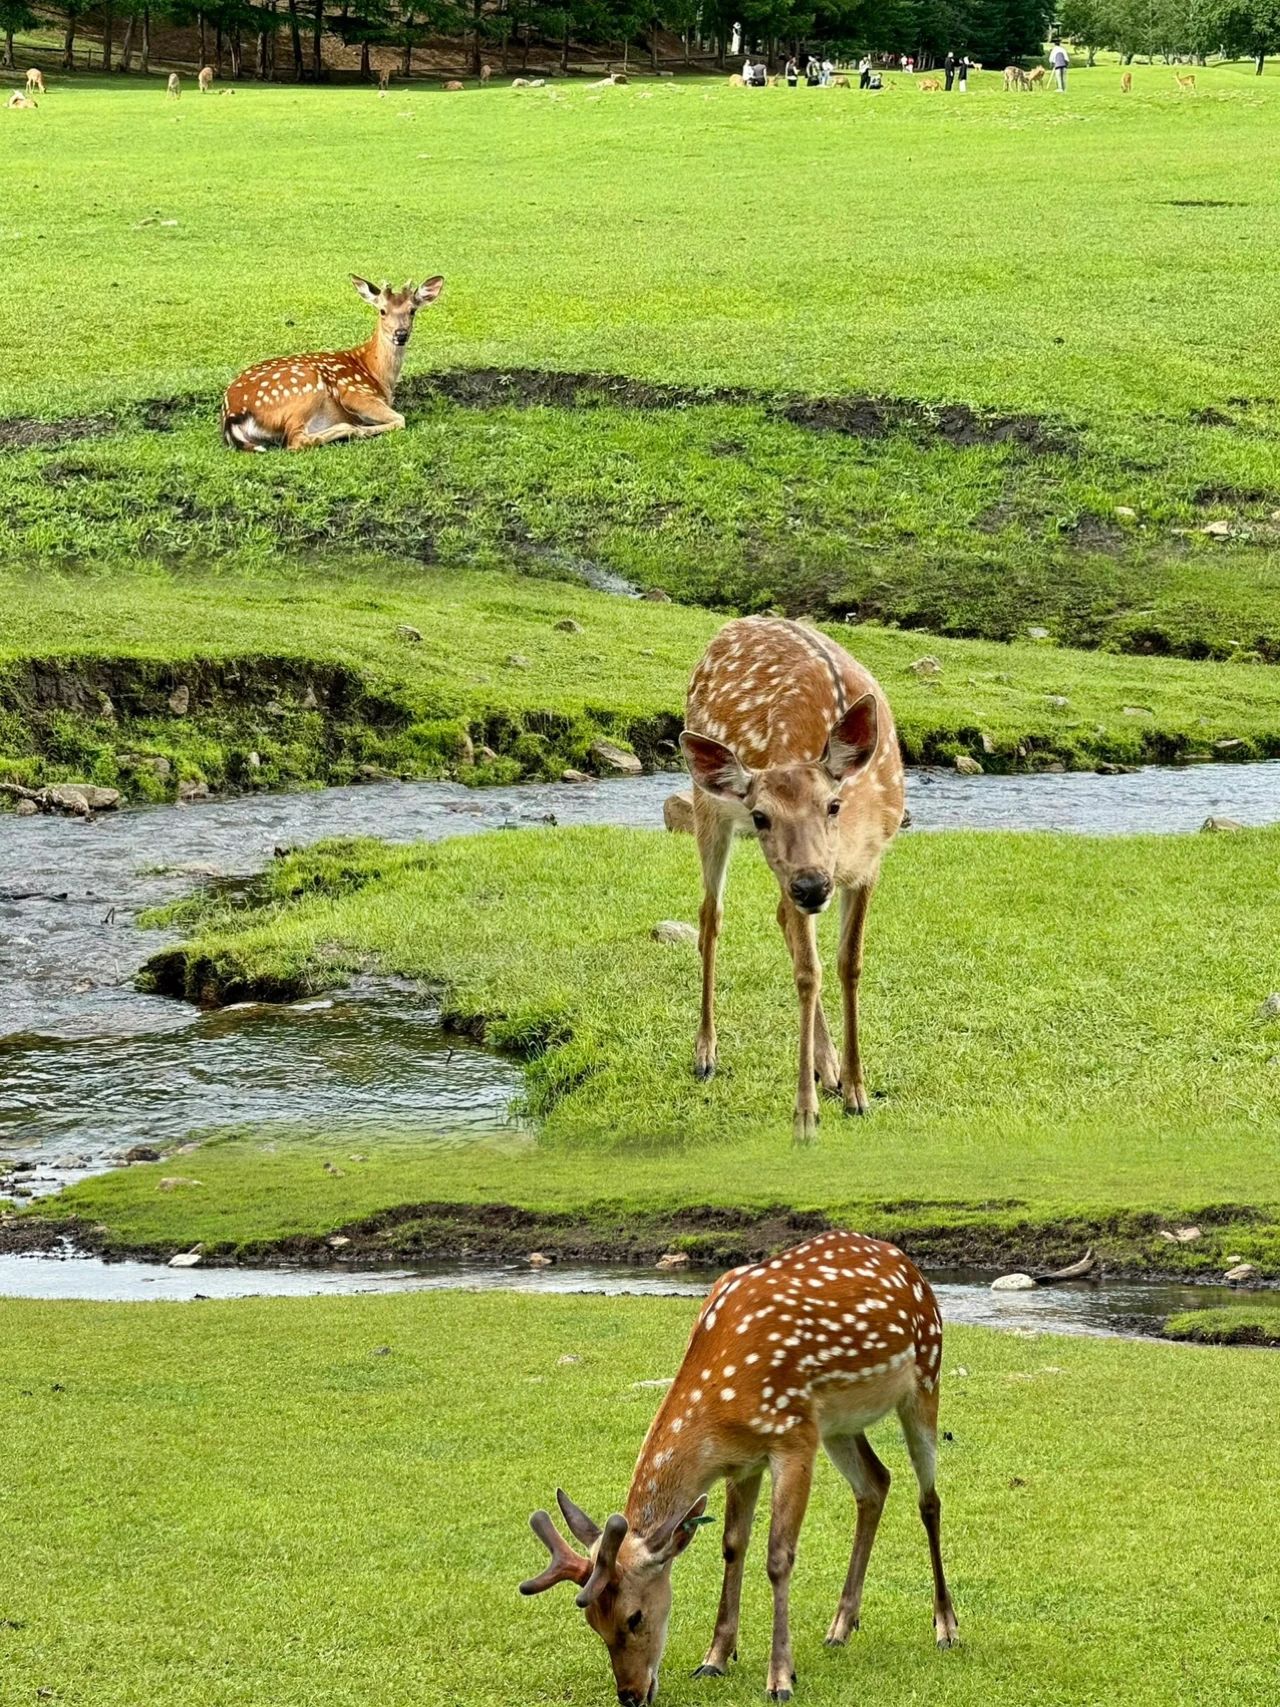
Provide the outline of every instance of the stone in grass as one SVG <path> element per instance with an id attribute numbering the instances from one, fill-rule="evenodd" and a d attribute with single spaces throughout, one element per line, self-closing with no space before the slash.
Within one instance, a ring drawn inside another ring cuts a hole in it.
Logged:
<path id="1" fill-rule="evenodd" d="M 148 1163 L 158 1161 L 162 1158 L 160 1152 L 152 1147 L 144 1144 L 137 1144 L 126 1150 L 123 1155 L 123 1160 L 127 1163 Z"/>
<path id="2" fill-rule="evenodd" d="M 1070 700 L 1066 695 L 1056 694 L 1046 694 L 1045 698 L 1047 705 L 1054 709 L 1062 710 L 1068 708 L 1070 704 Z"/>
<path id="3" fill-rule="evenodd" d="M 1024 1272 L 1015 1272 L 998 1277 L 992 1284 L 991 1291 L 1022 1291 L 1035 1289 L 1036 1283 L 1032 1276 Z"/>
<path id="4" fill-rule="evenodd" d="M 692 833 L 694 829 L 694 804 L 692 791 L 680 791 L 670 795 L 664 800 L 663 811 L 664 825 L 668 831 L 679 833 Z"/>
<path id="5" fill-rule="evenodd" d="M 399 624 L 395 631 L 398 637 L 410 643 L 420 643 L 423 637 L 419 629 L 409 624 Z"/>
<path id="6" fill-rule="evenodd" d="M 636 755 L 606 740 L 599 740 L 590 748 L 590 756 L 600 768 L 622 775 L 641 775 L 643 770 L 642 763 Z"/>
<path id="7" fill-rule="evenodd" d="M 1212 538 L 1227 539 L 1234 537 L 1237 531 L 1232 521 L 1224 519 L 1217 519 L 1207 524 L 1201 529 L 1202 533 Z"/>
<path id="8" fill-rule="evenodd" d="M 681 1251 L 670 1251 L 663 1254 L 658 1260 L 656 1266 L 660 1270 L 668 1271 L 687 1268 L 690 1263 L 688 1253 Z"/>
<path id="9" fill-rule="evenodd" d="M 199 1266 L 202 1259 L 202 1246 L 197 1246 L 188 1251 L 175 1254 L 168 1262 L 168 1267 L 183 1269 Z"/>
<path id="10" fill-rule="evenodd" d="M 1211 815 L 1206 818 L 1201 827 L 1201 831 L 1207 833 L 1222 833 L 1242 830 L 1246 827 L 1240 822 L 1228 817 L 1217 815 Z"/>
<path id="11" fill-rule="evenodd" d="M 158 1183 L 156 1190 L 169 1192 L 180 1189 L 198 1187 L 203 1183 L 193 1178 L 181 1176 L 170 1176 L 161 1179 Z"/>
<path id="12" fill-rule="evenodd" d="M 1224 1277 L 1228 1284 L 1234 1286 L 1243 1286 L 1251 1284 L 1257 1276 L 1258 1272 L 1256 1266 L 1248 1262 L 1241 1262 L 1227 1271 Z"/>
<path id="13" fill-rule="evenodd" d="M 190 688 L 184 684 L 179 684 L 168 697 L 168 704 L 171 711 L 174 715 L 181 716 L 186 715 L 190 707 Z"/>
<path id="14" fill-rule="evenodd" d="M 1280 1017 L 1280 993 L 1273 992 L 1267 996 L 1259 1006 L 1256 1012 L 1256 1017 L 1259 1021 L 1266 1022 L 1272 1021 Z"/>
<path id="15" fill-rule="evenodd" d="M 668 603 L 672 602 L 671 596 L 663 589 L 659 587 L 651 587 L 641 594 L 642 599 L 649 602 Z"/>
<path id="16" fill-rule="evenodd" d="M 1028 638 L 1034 641 L 1044 641 L 1050 639 L 1050 631 L 1045 627 L 1036 625 L 1032 625 L 1025 630 Z"/>
<path id="17" fill-rule="evenodd" d="M 350 1245 L 352 1241 L 349 1236 L 343 1235 L 333 1235 L 326 1239 L 326 1247 L 332 1250 L 344 1249 Z"/>
<path id="18" fill-rule="evenodd" d="M 662 920 L 652 928 L 650 935 L 655 942 L 666 945 L 697 945 L 698 933 L 695 927 L 683 921 Z"/>
<path id="19" fill-rule="evenodd" d="M 938 658 L 932 655 L 925 655 L 911 663 L 909 669 L 920 678 L 931 678 L 942 674 L 942 665 Z"/>
<path id="20" fill-rule="evenodd" d="M 38 815 L 38 807 L 34 801 L 26 799 L 18 799 L 13 809 L 15 815 L 24 817 Z"/>
<path id="21" fill-rule="evenodd" d="M 580 634 L 584 632 L 582 625 L 572 618 L 566 618 L 554 623 L 556 631 L 574 634 Z"/>
<path id="22" fill-rule="evenodd" d="M 984 774 L 982 764 L 970 755 L 962 753 L 955 756 L 954 761 L 954 769 L 958 774 L 966 776 L 974 776 Z"/>
<path id="23" fill-rule="evenodd" d="M 1117 505 L 1114 509 L 1114 513 L 1117 519 L 1127 524 L 1137 520 L 1137 512 L 1133 507 L 1126 505 Z"/>
<path id="24" fill-rule="evenodd" d="M 565 783 L 586 783 L 592 780 L 588 774 L 573 768 L 568 768 L 561 773 L 561 781 Z"/>
<path id="25" fill-rule="evenodd" d="M 514 653 L 507 657 L 507 663 L 509 667 L 525 670 L 532 668 L 531 660 L 522 654 Z"/>

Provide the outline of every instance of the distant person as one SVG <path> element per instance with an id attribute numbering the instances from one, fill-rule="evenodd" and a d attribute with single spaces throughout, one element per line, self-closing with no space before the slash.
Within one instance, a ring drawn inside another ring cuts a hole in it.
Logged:
<path id="1" fill-rule="evenodd" d="M 968 77 L 971 66 L 970 57 L 966 54 L 960 58 L 957 67 L 958 91 L 966 94 Z"/>
<path id="2" fill-rule="evenodd" d="M 810 56 L 807 62 L 805 74 L 807 86 L 812 87 L 819 86 L 821 78 L 821 69 L 816 57 Z"/>
<path id="3" fill-rule="evenodd" d="M 824 57 L 821 63 L 821 86 L 830 86 L 835 69 L 834 64 L 829 57 Z"/>
<path id="4" fill-rule="evenodd" d="M 1058 92 L 1065 92 L 1067 72 L 1069 65 L 1069 56 L 1065 48 L 1060 42 L 1052 47 L 1050 54 L 1050 66 L 1053 71 Z"/>
<path id="5" fill-rule="evenodd" d="M 908 56 L 903 52 L 899 57 L 899 61 L 900 69 L 903 74 L 907 73 L 908 61 Z"/>
<path id="6" fill-rule="evenodd" d="M 793 56 L 787 59 L 784 75 L 788 86 L 794 88 L 798 86 L 799 71 L 797 59 Z"/>
<path id="7" fill-rule="evenodd" d="M 758 61 L 755 67 L 755 73 L 754 82 L 755 86 L 763 87 L 768 85 L 768 69 L 767 62 L 763 61 Z"/>
<path id="8" fill-rule="evenodd" d="M 915 69 L 915 60 L 914 56 L 908 56 L 906 68 L 908 75 L 914 75 Z"/>
<path id="9" fill-rule="evenodd" d="M 949 50 L 946 55 L 944 62 L 945 90 L 951 92 L 954 84 L 956 72 L 956 60 L 953 51 Z"/>
<path id="10" fill-rule="evenodd" d="M 871 61 L 865 54 L 858 65 L 859 79 L 859 88 L 864 90 L 869 87 L 871 80 Z"/>
<path id="11" fill-rule="evenodd" d="M 750 60 L 749 56 L 745 56 L 742 67 L 741 74 L 744 85 L 750 86 L 753 82 L 754 78 L 754 68 L 753 64 Z"/>

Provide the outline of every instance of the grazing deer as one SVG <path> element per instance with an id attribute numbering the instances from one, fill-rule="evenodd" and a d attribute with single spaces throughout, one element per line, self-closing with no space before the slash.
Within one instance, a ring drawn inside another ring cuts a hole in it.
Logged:
<path id="1" fill-rule="evenodd" d="M 458 80 L 448 80 L 443 85 L 444 92 L 460 92 L 464 90 L 464 84 Z"/>
<path id="2" fill-rule="evenodd" d="M 487 85 L 490 81 L 493 74 L 493 69 L 492 65 L 486 62 L 481 65 L 479 76 L 480 84 Z"/>
<path id="3" fill-rule="evenodd" d="M 227 389 L 223 402 L 222 431 L 225 443 L 236 450 L 261 451 L 276 446 L 297 450 L 348 438 L 366 438 L 403 428 L 406 420 L 391 406 L 417 309 L 438 299 L 445 280 L 433 276 L 416 288 L 409 282 L 399 291 L 384 283 L 381 289 L 353 274 L 353 284 L 362 298 L 378 310 L 379 321 L 367 343 L 348 350 L 268 359 L 243 372 Z"/>
<path id="4" fill-rule="evenodd" d="M 1181 91 L 1196 93 L 1196 79 L 1195 74 L 1183 74 L 1175 71 L 1174 76 Z"/>
<path id="5" fill-rule="evenodd" d="M 167 97 L 180 98 L 181 94 L 181 81 L 179 75 L 175 72 L 171 72 L 168 77 L 167 86 Z"/>
<path id="6" fill-rule="evenodd" d="M 42 73 L 38 68 L 29 68 L 25 75 L 25 93 L 29 96 L 39 93 L 43 96 L 46 92 L 45 85 Z"/>
<path id="7" fill-rule="evenodd" d="M 588 1555 L 569 1547 L 545 1510 L 533 1513 L 530 1526 L 552 1555 L 542 1574 L 519 1585 L 521 1594 L 536 1595 L 565 1580 L 578 1585 L 577 1604 L 609 1649 L 618 1699 L 624 1707 L 647 1707 L 656 1693 L 671 1604 L 671 1566 L 706 1518 L 707 1492 L 721 1478 L 726 1482 L 722 1594 L 711 1644 L 695 1676 L 723 1676 L 736 1652 L 744 1564 L 763 1473 L 771 1472 L 771 1511 L 766 1567 L 773 1592 L 773 1638 L 766 1681 L 770 1700 L 789 1701 L 794 1684 L 788 1613 L 790 1580 L 820 1444 L 853 1490 L 857 1516 L 850 1568 L 825 1642 L 842 1647 L 859 1624 L 864 1577 L 891 1479 L 864 1431 L 896 1410 L 914 1468 L 933 1570 L 935 1638 L 941 1648 L 954 1643 L 958 1625 L 943 1571 L 935 1473 L 942 1328 L 934 1293 L 914 1265 L 893 1245 L 845 1232 L 828 1232 L 771 1259 L 729 1271 L 712 1289 L 693 1329 L 684 1360 L 644 1439 L 623 1512 L 599 1527 L 560 1490 L 556 1495 L 565 1523 Z"/>
<path id="8" fill-rule="evenodd" d="M 1034 91 L 1045 83 L 1047 75 L 1045 67 L 1040 65 L 1033 68 L 1031 72 L 1026 75 L 1026 87 Z"/>
<path id="9" fill-rule="evenodd" d="M 714 1011 L 715 961 L 728 859 L 735 833 L 754 835 L 781 888 L 777 917 L 792 958 L 800 1012 L 799 1080 L 795 1110 L 796 1137 L 812 1137 L 819 1121 L 815 1074 L 828 1092 L 842 1091 L 846 1113 L 867 1112 L 858 1036 L 858 992 L 865 920 L 883 852 L 901 824 L 904 801 L 904 775 L 889 704 L 869 672 L 832 641 L 804 624 L 781 619 L 753 617 L 730 622 L 715 636 L 691 678 L 681 747 L 694 782 L 694 820 L 704 886 L 699 935 L 703 974 L 701 1019 L 696 1041 L 694 1071 L 703 1080 L 715 1073 L 717 1044 Z M 844 1007 L 843 1055 L 838 1061 L 823 1013 L 815 916 L 824 910 L 836 886 L 843 892 L 838 966 Z"/>
<path id="10" fill-rule="evenodd" d="M 1131 92 L 1133 80 L 1132 73 L 1126 70 L 1122 75 L 1121 84 L 1122 92 L 1126 94 Z"/>
<path id="11" fill-rule="evenodd" d="M 377 79 L 378 87 L 379 91 L 385 93 L 389 86 L 389 82 L 392 74 L 389 68 L 384 67 L 379 69 Z"/>
<path id="12" fill-rule="evenodd" d="M 214 67 L 206 66 L 199 70 L 197 79 L 199 90 L 202 94 L 208 92 L 214 79 L 215 74 Z"/>

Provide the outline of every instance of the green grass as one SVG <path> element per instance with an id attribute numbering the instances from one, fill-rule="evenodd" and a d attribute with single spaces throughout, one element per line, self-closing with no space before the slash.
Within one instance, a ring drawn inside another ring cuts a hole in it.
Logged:
<path id="1" fill-rule="evenodd" d="M 1164 1332 L 1168 1338 L 1204 1344 L 1220 1344 L 1280 1348 L 1280 1307 L 1272 1298 L 1234 1304 L 1214 1309 L 1191 1311 L 1171 1316 L 1165 1323 Z"/>
<path id="2" fill-rule="evenodd" d="M 703 1086 L 689 1072 L 699 984 L 696 950 L 651 943 L 654 921 L 694 915 L 698 890 L 693 845 L 687 838 L 623 831 L 530 832 L 413 849 L 336 843 L 275 864 L 262 911 L 214 907 L 183 952 L 164 951 L 156 963 L 162 986 L 223 1000 L 324 988 L 360 967 L 443 984 L 445 1016 L 528 1058 L 528 1099 L 542 1123 L 536 1145 L 413 1149 L 408 1134 L 334 1182 L 321 1164 L 351 1148 L 337 1132 L 293 1148 L 260 1131 L 205 1150 L 192 1167 L 201 1189 L 161 1194 L 152 1170 L 132 1169 L 83 1184 L 59 1198 L 53 1212 L 78 1216 L 119 1247 L 200 1239 L 231 1246 L 318 1232 L 401 1204 L 509 1202 L 600 1228 L 648 1214 L 678 1232 L 680 1205 L 715 1204 L 758 1210 L 779 1203 L 913 1232 L 912 1249 L 1061 1250 L 1093 1237 L 1126 1266 L 1221 1274 L 1228 1247 L 1271 1269 L 1280 1264 L 1273 1118 L 1280 1043 L 1255 1010 L 1279 979 L 1269 923 L 1279 834 L 1102 840 L 1057 836 L 949 834 L 903 838 L 893 850 L 873 909 L 863 986 L 864 1048 L 873 1117 L 851 1123 L 828 1104 L 819 1145 L 797 1151 L 790 1138 L 797 1022 L 789 969 L 773 921 L 775 883 L 750 847 L 735 856 L 720 965 L 721 1073 Z M 1214 1230 L 1193 1248 L 1160 1241 L 1158 1226 L 1184 1210 Z M 821 929 L 832 960 L 832 924 Z"/>
<path id="3" fill-rule="evenodd" d="M 53 360 L 10 370 L 0 391 L 0 415 L 107 417 L 108 435 L 11 453 L 0 468 L 0 553 L 68 565 L 231 558 L 258 570 L 279 555 L 352 542 L 448 565 L 529 565 L 531 552 L 570 551 L 696 602 L 868 616 L 947 633 L 1007 638 L 1039 624 L 1069 644 L 1203 656 L 1280 658 L 1280 410 L 1261 326 L 1276 318 L 1278 80 L 1225 66 L 1200 73 L 1201 95 L 1180 97 L 1164 68 L 1140 68 L 1134 97 L 1121 99 L 1113 68 L 1080 74 L 1067 100 L 1004 96 L 994 75 L 979 78 L 963 104 L 897 91 L 748 94 L 702 79 L 552 98 L 497 89 L 446 103 L 434 92 L 241 87 L 234 97 L 167 103 L 157 85 L 63 81 L 8 139 L 18 217 L 0 223 L 0 244 L 28 299 L 0 305 L 0 337 L 20 347 L 30 298 L 53 300 L 70 272 L 78 283 L 74 328 Z M 450 282 L 410 351 L 410 375 L 450 369 L 594 371 L 691 389 L 687 407 L 511 408 L 500 391 L 467 408 L 407 387 L 411 431 L 394 439 L 299 459 L 230 457 L 215 436 L 215 400 L 234 371 L 272 350 L 350 342 L 367 322 L 345 279 L 353 266 L 377 273 L 442 270 Z M 778 417 L 777 397 L 873 394 L 912 400 L 909 424 L 881 439 L 812 431 Z M 936 430 L 935 405 L 958 400 L 1001 415 L 1034 416 L 1057 451 L 979 442 L 961 449 Z M 787 182 L 786 203 L 753 240 L 741 212 L 768 182 Z M 1243 537 L 1217 544 L 1196 531 L 1224 517 Z M 713 388 L 747 388 L 748 400 L 697 404 Z M 631 189 L 634 160 L 645 161 L 643 195 Z M 939 227 L 939 206 L 973 210 Z M 541 235 L 513 242 L 513 217 Z"/>
<path id="4" fill-rule="evenodd" d="M 349 780 L 369 763 L 403 774 L 451 774 L 484 780 L 557 774 L 567 765 L 589 765 L 589 748 L 601 733 L 632 743 L 651 762 L 669 762 L 689 672 L 720 618 L 683 607 L 625 601 L 555 581 L 490 573 L 400 572 L 360 559 L 339 571 L 262 575 L 18 575 L 0 578 L 8 619 L 0 641 L 0 777 L 29 782 L 80 776 L 140 796 L 171 797 L 181 779 L 203 778 L 220 787 L 267 787 L 292 782 Z M 867 624 L 830 630 L 877 673 L 892 701 L 908 759 L 942 764 L 964 750 L 996 770 L 1216 755 L 1225 740 L 1234 759 L 1280 754 L 1280 673 L 1254 666 L 1127 658 L 1041 646 L 937 640 Z M 468 737 L 499 752 L 499 763 L 472 767 L 465 762 Z M 909 667 L 927 651 L 940 659 L 942 675 L 921 680 Z M 174 715 L 168 697 L 179 683 L 191 688 L 189 713 Z M 158 780 L 139 757 L 167 761 L 169 773 Z M 403 623 L 421 632 L 420 644 L 396 634 Z M 556 629 L 571 618 L 583 633 Z M 309 688 L 322 702 L 307 709 Z"/>
<path id="5" fill-rule="evenodd" d="M 675 1371 L 693 1310 L 689 1301 L 424 1295 L 386 1298 L 90 1307 L 0 1302 L 6 1356 L 0 1398 L 8 1490 L 4 1579 L 0 1589 L 0 1697 L 18 1704 L 45 1690 L 68 1707 L 177 1707 L 197 1698 L 213 1707 L 453 1703 L 482 1707 L 612 1700 L 606 1656 L 564 1592 L 521 1603 L 514 1586 L 539 1560 L 525 1520 L 562 1483 L 593 1513 L 617 1506 L 656 1397 L 636 1384 Z M 927 1557 L 906 1458 L 892 1426 L 876 1433 L 896 1478 L 870 1572 L 862 1633 L 846 1653 L 827 1653 L 821 1640 L 848 1562 L 853 1502 L 828 1464 L 820 1466 L 794 1578 L 792 1607 L 800 1696 L 815 1707 L 863 1696 L 959 1707 L 1079 1707 L 1080 1702 L 1265 1701 L 1275 1674 L 1274 1606 L 1269 1573 L 1248 1568 L 1257 1514 L 1257 1449 L 1280 1403 L 1280 1363 L 1245 1352 L 947 1330 L 940 1471 L 946 1555 L 961 1624 L 961 1647 L 937 1656 L 931 1640 Z M 701 1704 L 712 1692 L 688 1679 L 709 1638 L 721 1572 L 716 1532 L 709 1528 L 677 1568 L 663 1701 Z M 740 1664 L 712 1693 L 728 1707 L 760 1699 L 769 1630 L 761 1530 L 747 1568 Z M 1230 1427 L 1205 1430 L 1205 1415 L 1230 1416 Z"/>

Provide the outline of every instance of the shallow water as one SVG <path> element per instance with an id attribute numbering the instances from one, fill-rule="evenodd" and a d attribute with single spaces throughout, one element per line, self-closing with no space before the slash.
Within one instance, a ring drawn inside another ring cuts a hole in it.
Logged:
<path id="1" fill-rule="evenodd" d="M 305 1296 L 448 1290 L 505 1290 L 533 1293 L 701 1297 L 715 1278 L 715 1271 L 669 1273 L 630 1268 L 557 1264 L 550 1267 L 445 1265 L 366 1271 L 279 1266 L 263 1269 L 204 1267 L 181 1269 L 139 1262 L 112 1262 L 64 1253 L 0 1257 L 0 1297 L 99 1301 L 188 1301 L 265 1296 Z M 1221 1288 L 1151 1284 L 1126 1281 L 1046 1287 L 1023 1293 L 992 1293 L 988 1280 L 959 1272 L 939 1271 L 930 1275 L 945 1321 L 1025 1333 L 1046 1332 L 1103 1336 L 1155 1335 L 1172 1313 L 1221 1306 L 1229 1295 Z M 1251 1294 L 1252 1300 L 1274 1304 L 1280 1322 L 1280 1294 Z"/>

